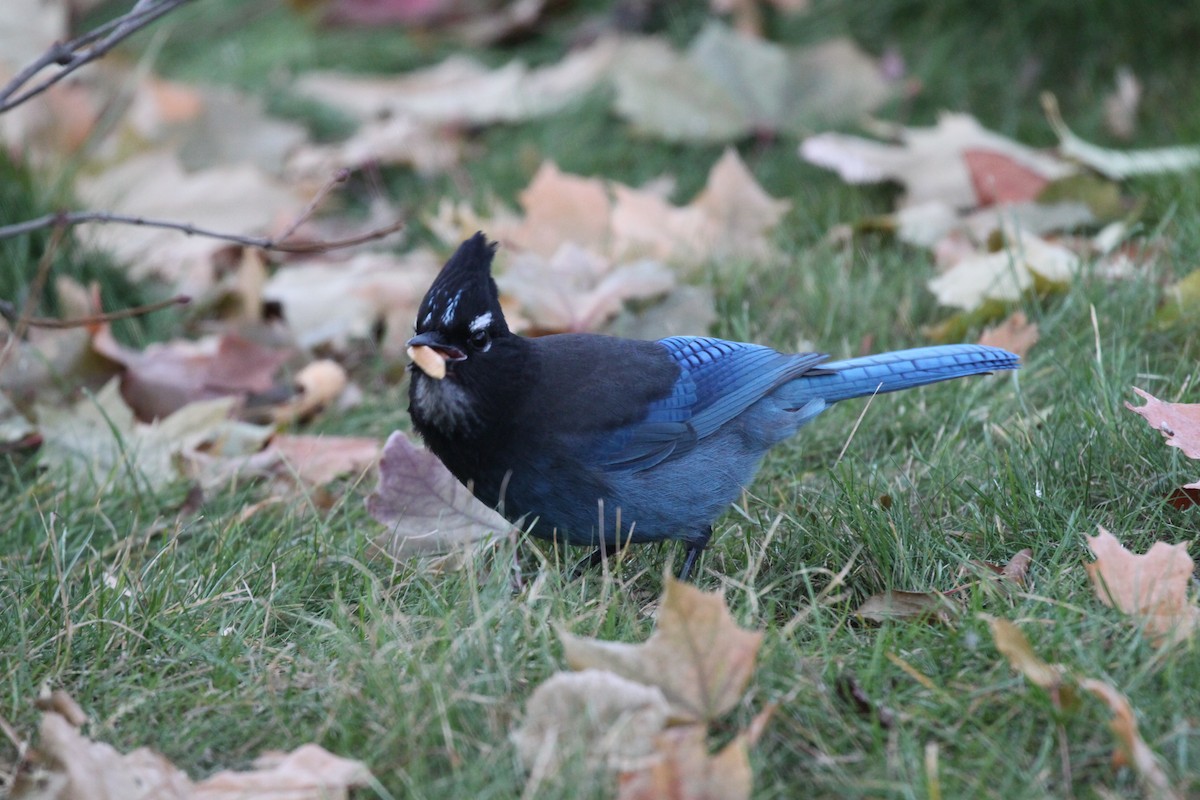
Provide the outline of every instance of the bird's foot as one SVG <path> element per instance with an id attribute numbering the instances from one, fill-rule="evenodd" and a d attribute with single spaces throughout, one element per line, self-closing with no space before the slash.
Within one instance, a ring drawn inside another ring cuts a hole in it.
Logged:
<path id="1" fill-rule="evenodd" d="M 605 561 L 607 554 L 609 548 L 599 547 L 576 564 L 571 573 L 571 580 L 578 580 L 582 578 L 585 573 L 595 568 Z"/>
<path id="2" fill-rule="evenodd" d="M 701 554 L 706 549 L 712 534 L 712 529 L 708 526 L 700 538 L 688 542 L 683 565 L 679 573 L 678 579 L 683 582 L 689 582 Z"/>

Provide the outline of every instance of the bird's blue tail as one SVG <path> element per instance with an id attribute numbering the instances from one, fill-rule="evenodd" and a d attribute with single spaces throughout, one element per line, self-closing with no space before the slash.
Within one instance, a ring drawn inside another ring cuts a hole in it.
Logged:
<path id="1" fill-rule="evenodd" d="M 807 375 L 794 382 L 803 386 L 804 394 L 822 399 L 828 404 L 842 400 L 879 393 L 891 392 L 964 376 L 1019 368 L 1019 357 L 1000 348 L 971 344 L 960 344 L 929 347 L 890 352 L 819 365 L 822 371 L 827 370 L 832 374 Z"/>

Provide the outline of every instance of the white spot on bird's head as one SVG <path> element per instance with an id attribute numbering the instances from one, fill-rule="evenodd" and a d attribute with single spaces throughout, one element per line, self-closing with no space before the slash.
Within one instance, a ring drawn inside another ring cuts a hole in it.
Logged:
<path id="1" fill-rule="evenodd" d="M 469 325 L 469 330 L 474 333 L 487 328 L 491 323 L 493 316 L 490 310 L 475 318 Z"/>
<path id="2" fill-rule="evenodd" d="M 454 316 L 457 306 L 463 295 L 463 291 L 461 290 L 451 298 L 442 314 L 441 321 L 443 325 L 448 326 L 452 324 Z"/>

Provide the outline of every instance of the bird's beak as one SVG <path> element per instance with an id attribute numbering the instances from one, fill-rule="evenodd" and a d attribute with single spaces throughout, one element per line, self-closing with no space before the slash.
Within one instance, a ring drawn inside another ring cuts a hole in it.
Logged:
<path id="1" fill-rule="evenodd" d="M 431 331 L 412 337 L 407 344 L 407 354 L 416 366 L 432 379 L 441 380 L 447 375 L 447 362 L 456 362 L 465 360 L 467 356 L 459 349 L 445 342 L 439 334 Z"/>

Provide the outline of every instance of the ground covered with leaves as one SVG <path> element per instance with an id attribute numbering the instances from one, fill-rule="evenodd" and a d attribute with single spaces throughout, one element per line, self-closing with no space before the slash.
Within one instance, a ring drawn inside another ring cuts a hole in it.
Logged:
<path id="1" fill-rule="evenodd" d="M 1200 356 L 1200 106 L 1195 19 L 1167 3 L 1102 11 L 1047 2 L 1006 9 L 904 2 L 512 3 L 326 1 L 283 5 L 191 0 L 42 94 L 7 108 L 15 93 L 0 93 L 0 668 L 0 786 L 22 798 L 346 796 L 439 798 L 1188 797 L 1200 793 L 1200 609 L 1189 548 L 1200 512 L 1200 421 L 1195 366 Z M 667 578 L 683 554 L 676 545 L 638 547 L 573 580 L 577 552 L 527 538 L 471 499 L 409 433 L 404 348 L 421 295 L 457 242 L 481 229 L 501 244 L 496 267 L 510 325 L 527 335 L 588 330 L 640 337 L 701 333 L 842 357 L 938 342 L 985 341 L 1022 353 L 1022 370 L 839 405 L 768 455 L 758 479 L 717 525 L 694 588 Z M 57 42 L 121 17 L 131 4 L 15 0 L 27 10 L 0 23 L 0 84 Z"/>

